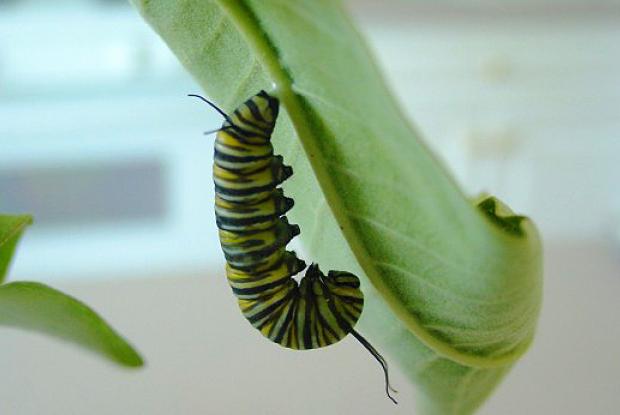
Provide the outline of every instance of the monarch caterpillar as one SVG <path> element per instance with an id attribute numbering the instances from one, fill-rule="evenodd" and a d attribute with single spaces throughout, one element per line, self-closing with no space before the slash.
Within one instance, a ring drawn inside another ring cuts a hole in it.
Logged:
<path id="1" fill-rule="evenodd" d="M 358 277 L 346 271 L 329 271 L 326 276 L 315 263 L 311 264 L 299 283 L 291 277 L 306 269 L 306 263 L 290 251 L 286 251 L 286 245 L 301 232 L 298 226 L 289 223 L 285 215 L 294 205 L 293 199 L 286 197 L 278 186 L 293 174 L 292 168 L 284 164 L 282 156 L 274 155 L 271 137 L 279 110 L 279 100 L 261 90 L 228 115 L 214 104 L 199 95 L 189 95 L 201 99 L 221 114 L 225 120 L 221 128 L 207 133 L 217 132 L 214 153 L 215 211 L 220 241 L 227 263 L 226 268 L 227 278 L 243 314 L 250 323 L 271 341 L 287 348 L 301 350 L 321 348 L 335 343 L 351 334 L 365 347 L 380 364 L 384 372 L 387 396 L 396 403 L 389 391 L 395 391 L 390 387 L 386 361 L 370 343 L 353 329 L 363 310 L 364 300 Z"/>

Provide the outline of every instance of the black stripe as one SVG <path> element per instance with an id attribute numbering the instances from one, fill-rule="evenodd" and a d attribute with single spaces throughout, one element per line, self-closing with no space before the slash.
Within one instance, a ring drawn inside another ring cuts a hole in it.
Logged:
<path id="1" fill-rule="evenodd" d="M 227 203 L 237 206 L 246 206 L 250 207 L 253 206 L 257 206 L 261 204 L 274 197 L 277 197 L 277 191 L 282 189 L 278 188 L 277 188 L 275 189 L 276 193 L 270 193 L 263 198 L 256 200 L 252 200 L 252 202 L 250 203 L 244 200 L 245 201 L 231 201 L 221 198 L 220 195 L 215 195 Z M 225 209 L 227 208 L 222 208 Z"/>
<path id="2" fill-rule="evenodd" d="M 315 343 L 315 344 L 311 347 L 316 348 L 320 347 L 320 339 L 318 334 L 319 332 L 319 312 L 318 303 L 315 299 L 315 297 L 313 297 L 313 308 L 315 312 L 316 318 L 312 321 L 312 325 L 311 329 L 312 333 L 314 333 L 316 338 Z"/>
<path id="3" fill-rule="evenodd" d="M 260 138 L 266 141 L 270 141 L 270 136 L 272 131 L 266 129 L 264 134 L 256 133 L 245 129 L 241 127 L 237 124 L 229 123 L 230 128 L 226 129 L 226 132 L 245 144 L 252 145 L 264 145 L 264 143 L 253 143 L 246 140 L 249 138 Z"/>
<path id="4" fill-rule="evenodd" d="M 229 144 L 226 144 L 218 140 L 217 142 L 216 140 L 216 145 L 221 146 L 232 149 L 233 150 L 243 152 L 248 152 L 249 150 L 247 145 L 243 146 L 237 146 Z"/>
<path id="5" fill-rule="evenodd" d="M 355 281 L 347 282 L 339 281 L 335 281 L 335 284 L 340 287 L 346 287 L 354 289 L 358 289 L 360 288 L 360 284 L 359 280 Z"/>
<path id="6" fill-rule="evenodd" d="M 332 284 L 343 287 L 347 287 L 357 289 L 360 287 L 360 282 L 358 277 L 353 274 L 345 275 L 335 275 L 331 270 L 327 277 L 327 280 L 330 280 Z"/>
<path id="7" fill-rule="evenodd" d="M 332 327 L 327 321 L 321 313 L 319 307 L 317 307 L 317 318 L 319 322 L 319 326 L 325 330 L 323 331 L 328 331 L 336 338 L 341 338 L 339 335 Z M 347 331 L 344 332 L 347 333 Z"/>
<path id="8" fill-rule="evenodd" d="M 303 330 L 304 328 L 303 335 L 303 344 L 304 348 L 308 349 L 312 349 L 312 344 L 310 327 L 309 322 L 310 324 L 310 307 L 312 306 L 313 298 L 311 295 L 305 297 L 305 301 L 306 305 L 305 307 L 303 321 L 304 325 Z"/>
<path id="9" fill-rule="evenodd" d="M 240 176 L 247 177 L 255 175 L 262 172 L 266 170 L 272 169 L 272 164 L 266 164 L 257 169 L 250 172 L 237 172 L 232 170 L 228 170 L 232 173 L 238 174 Z"/>
<path id="10" fill-rule="evenodd" d="M 248 100 L 245 104 L 248 108 L 252 114 L 252 116 L 260 121 L 260 122 L 267 123 L 267 122 L 262 115 L 258 107 L 254 101 L 252 100 Z"/>
<path id="11" fill-rule="evenodd" d="M 245 171 L 245 169 L 238 170 L 229 168 L 217 165 L 221 169 L 232 174 L 234 174 L 243 178 L 251 178 L 247 180 L 255 180 L 250 177 L 267 170 L 273 169 L 273 164 L 268 163 L 263 166 L 251 171 Z M 221 180 L 227 180 L 226 178 Z"/>
<path id="12" fill-rule="evenodd" d="M 269 276 L 271 272 L 278 269 L 282 264 L 285 260 L 285 254 L 274 264 L 274 266 L 266 270 L 257 273 L 253 273 L 253 275 L 249 276 L 244 276 L 244 280 L 251 282 L 255 282 L 265 278 Z M 231 266 L 234 271 L 246 272 L 238 268 L 235 268 Z M 295 274 L 291 274 L 287 277 L 290 277 Z"/>
<path id="13" fill-rule="evenodd" d="M 336 308 L 332 293 L 329 290 L 324 284 L 321 284 L 322 288 L 323 288 L 323 292 L 328 301 L 327 300 L 328 307 L 332 313 L 341 329 L 346 333 L 349 333 L 353 329 L 342 317 Z"/>
<path id="14" fill-rule="evenodd" d="M 264 326 L 271 323 L 271 327 L 268 332 L 267 337 L 272 338 L 275 327 L 278 321 L 281 320 L 281 317 L 285 309 L 291 310 L 294 304 L 288 305 L 292 302 L 294 303 L 296 297 L 294 292 L 290 301 L 283 304 L 277 311 L 273 313 L 262 322 L 259 327 L 262 329 Z M 289 292 L 293 291 L 293 287 L 290 287 Z M 294 281 L 290 280 L 289 283 L 294 284 Z"/>
<path id="15" fill-rule="evenodd" d="M 292 293 L 293 292 L 289 292 L 286 296 L 262 310 L 256 314 L 251 316 L 245 316 L 251 323 L 255 323 L 263 318 L 268 316 L 275 311 L 281 306 L 291 299 Z"/>
<path id="16" fill-rule="evenodd" d="M 294 320 L 288 331 L 289 332 L 284 335 L 288 334 L 287 340 L 285 346 L 289 348 L 293 348 L 293 337 L 296 337 L 296 329 L 295 322 Z"/>
<path id="17" fill-rule="evenodd" d="M 354 289 L 358 289 L 360 286 L 359 280 L 358 282 L 344 283 L 346 282 L 338 282 L 334 281 L 334 285 L 335 285 L 339 287 L 345 287 Z"/>
<path id="18" fill-rule="evenodd" d="M 246 265 L 238 263 L 231 263 L 228 261 L 230 266 L 240 271 L 248 273 L 252 273 L 256 272 L 256 268 L 262 267 L 268 261 L 265 260 L 261 261 L 257 261 Z M 264 272 L 272 271 L 275 269 L 275 265 L 268 268 L 260 271 L 261 273 Z M 279 258 L 276 263 L 280 262 Z M 226 257 L 226 253 L 224 251 L 225 255 Z M 252 257 L 248 259 L 253 259 Z"/>
<path id="19" fill-rule="evenodd" d="M 342 312 L 348 316 L 350 320 L 356 322 L 357 318 L 358 320 L 360 316 L 360 314 L 356 314 L 358 315 L 352 313 L 348 310 L 345 308 L 344 307 L 344 312 Z"/>
<path id="20" fill-rule="evenodd" d="M 267 136 L 271 134 L 271 129 L 257 124 L 252 120 L 249 120 L 244 117 L 239 110 L 239 109 L 234 110 L 234 114 L 241 122 L 261 131 L 261 132 Z"/>
<path id="21" fill-rule="evenodd" d="M 230 155 L 219 151 L 215 148 L 214 155 L 214 159 L 217 165 L 217 161 L 220 160 L 236 163 L 244 163 L 262 160 L 270 159 L 273 155 L 273 149 L 267 154 L 259 156 L 242 156 L 242 157 Z"/>
<path id="22" fill-rule="evenodd" d="M 254 194 L 266 192 L 275 189 L 275 185 L 271 182 L 270 184 L 262 186 L 251 187 L 242 189 L 235 189 L 223 187 L 215 183 L 215 192 L 221 195 L 236 196 L 249 196 Z"/>
<path id="23" fill-rule="evenodd" d="M 236 140 L 240 142 L 244 145 L 248 147 L 255 147 L 267 145 L 270 143 L 270 136 L 265 136 L 253 134 L 252 133 L 251 137 L 260 137 L 261 141 L 259 142 L 254 142 L 248 141 L 248 137 L 247 137 L 235 130 L 229 128 L 225 131 Z"/>
<path id="24" fill-rule="evenodd" d="M 214 173 L 214 180 L 218 180 L 233 183 L 243 184 L 252 183 L 254 180 L 251 179 L 241 175 L 236 174 L 235 177 L 231 178 L 225 178 L 221 177 L 216 173 Z"/>
<path id="25" fill-rule="evenodd" d="M 232 284 L 256 283 L 260 282 L 266 278 L 270 277 L 273 270 L 268 272 L 263 272 L 256 274 L 246 274 L 247 277 L 243 277 L 242 279 L 237 279 L 228 277 L 229 283 L 232 288 Z M 288 275 L 281 278 L 285 280 L 289 279 L 293 275 Z"/>
<path id="26" fill-rule="evenodd" d="M 267 168 L 271 168 L 271 164 L 267 163 L 265 166 L 261 166 L 255 169 L 248 169 L 248 167 L 240 166 L 242 167 L 237 168 L 233 168 L 226 166 L 227 167 L 222 166 L 224 165 L 218 164 L 218 160 L 216 160 L 216 163 L 220 168 L 225 169 L 230 172 L 235 174 L 239 174 L 250 175 L 258 172 L 265 169 L 267 166 Z M 264 159 L 262 155 L 260 157 Z"/>
<path id="27" fill-rule="evenodd" d="M 260 211 L 259 204 L 248 205 L 240 203 L 226 202 L 227 205 L 231 205 L 229 207 L 218 205 L 217 200 L 215 206 L 216 210 L 224 211 L 228 213 L 251 214 Z M 224 199 L 219 199 L 222 200 Z"/>
<path id="28" fill-rule="evenodd" d="M 261 329 L 268 324 L 272 324 L 269 330 L 266 334 L 267 337 L 271 339 L 272 334 L 276 324 L 281 318 L 283 311 L 287 306 L 289 304 L 285 303 L 280 308 L 261 323 L 260 326 Z"/>
<path id="29" fill-rule="evenodd" d="M 270 230 L 273 226 L 266 228 L 245 229 L 241 229 L 235 228 L 229 229 L 222 227 L 219 228 L 220 230 L 228 232 L 233 233 L 237 236 L 251 236 L 256 234 L 265 232 Z"/>
<path id="30" fill-rule="evenodd" d="M 344 301 L 350 304 L 363 304 L 364 302 L 365 301 L 361 298 L 350 296 L 342 295 L 337 296 L 343 301 Z"/>
<path id="31" fill-rule="evenodd" d="M 244 226 L 254 225 L 275 220 L 279 217 L 276 213 L 270 215 L 256 216 L 245 218 L 236 218 L 228 217 L 221 215 L 216 215 L 216 223 L 219 228 L 225 230 L 229 230 L 227 227 Z M 236 228 L 230 230 L 235 231 Z"/>
<path id="32" fill-rule="evenodd" d="M 272 245 L 262 249 L 253 251 L 237 253 L 226 252 L 233 247 L 227 246 L 222 246 L 227 262 L 233 263 L 240 267 L 249 267 L 248 263 L 253 264 L 255 267 L 261 264 L 268 262 L 269 257 L 288 244 L 290 241 L 285 240 L 281 241 L 278 241 Z"/>
<path id="33" fill-rule="evenodd" d="M 243 276 L 241 280 L 229 276 L 227 277 L 230 282 L 230 284 L 235 283 L 254 282 L 258 282 L 270 276 L 273 270 L 269 270 L 271 271 L 256 273 L 258 274 L 246 274 Z M 290 277 L 291 275 L 287 276 Z"/>
<path id="34" fill-rule="evenodd" d="M 257 261 L 264 258 L 266 260 L 271 255 L 288 244 L 295 235 L 292 233 L 287 234 L 282 234 L 276 235 L 276 239 L 274 240 L 273 244 L 265 246 L 266 247 L 256 250 L 250 250 L 238 253 L 228 253 L 226 248 L 235 248 L 239 245 L 235 244 L 226 245 L 222 244 L 222 248 L 226 257 L 227 261 L 240 261 L 244 262 L 244 260 Z"/>
<path id="35" fill-rule="evenodd" d="M 226 244 L 226 247 L 235 246 L 233 247 L 244 248 L 251 248 L 264 245 L 264 240 L 260 239 L 249 239 L 242 242 L 238 242 L 230 244 Z"/>
<path id="36" fill-rule="evenodd" d="M 276 335 L 273 339 L 274 342 L 278 344 L 282 344 L 282 341 L 287 332 L 289 332 L 289 342 L 294 330 L 289 329 L 289 328 L 294 320 L 294 315 L 295 317 L 298 304 L 298 298 L 297 285 L 294 289 L 296 293 L 292 300 L 293 303 L 290 308 L 284 322 Z"/>
<path id="37" fill-rule="evenodd" d="M 279 286 L 283 285 L 287 283 L 290 277 L 285 277 L 267 284 L 261 285 L 255 287 L 247 288 L 239 288 L 231 287 L 234 294 L 237 295 L 244 295 L 257 294 Z"/>
<path id="38" fill-rule="evenodd" d="M 248 142 L 247 138 L 246 138 L 245 134 L 241 134 L 235 129 L 231 128 L 227 129 L 226 132 L 228 134 L 234 138 L 238 141 L 247 146 L 251 145 L 253 143 Z"/>

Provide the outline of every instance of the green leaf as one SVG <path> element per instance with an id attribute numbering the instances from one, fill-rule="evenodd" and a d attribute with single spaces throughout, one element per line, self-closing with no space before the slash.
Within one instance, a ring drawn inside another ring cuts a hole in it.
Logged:
<path id="1" fill-rule="evenodd" d="M 365 334 L 420 387 L 420 407 L 427 413 L 473 413 L 532 342 L 541 302 L 541 248 L 536 229 L 529 219 L 514 215 L 494 198 L 473 204 L 462 193 L 422 143 L 394 102 L 367 50 L 340 4 L 332 0 L 249 0 L 245 1 L 165 0 L 134 0 L 134 4 L 205 90 L 227 112 L 261 89 L 274 87 L 284 109 L 274 133 L 274 148 L 294 167 L 295 175 L 284 184 L 285 192 L 297 200 L 290 217 L 302 227 L 301 238 L 312 259 L 326 269 L 342 269 L 358 273 L 363 279 L 366 303 L 360 325 Z"/>
<path id="2" fill-rule="evenodd" d="M 14 327 L 43 333 L 78 344 L 104 356 L 124 366 L 136 367 L 143 365 L 143 361 L 135 350 L 89 307 L 72 297 L 40 283 L 28 282 L 13 282 L 0 286 L 0 325 Z M 0 215 L 0 284 L 4 280 L 17 244 L 26 226 L 32 223 L 32 217 L 28 215 Z"/>
<path id="3" fill-rule="evenodd" d="M 32 217 L 28 215 L 0 215 L 0 284 L 4 281 L 7 272 L 14 252 L 17 244 L 25 228 L 32 223 Z"/>
<path id="4" fill-rule="evenodd" d="M 134 367 L 143 366 L 143 360 L 133 348 L 100 317 L 90 308 L 76 299 L 43 284 L 32 282 L 12 282 L 0 286 L 0 325 L 12 327 L 44 333 L 77 344 L 106 357 L 124 366 Z"/>

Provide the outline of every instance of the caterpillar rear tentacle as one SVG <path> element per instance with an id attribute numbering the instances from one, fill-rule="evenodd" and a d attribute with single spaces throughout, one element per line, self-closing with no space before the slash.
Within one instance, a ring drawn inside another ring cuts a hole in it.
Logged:
<path id="1" fill-rule="evenodd" d="M 354 329 L 363 309 L 364 299 L 357 275 L 343 271 L 329 271 L 326 276 L 314 262 L 309 266 L 293 252 L 286 250 L 286 245 L 301 232 L 297 225 L 289 223 L 285 215 L 294 205 L 293 199 L 286 197 L 278 186 L 293 174 L 292 168 L 284 164 L 282 156 L 274 154 L 271 137 L 279 110 L 279 100 L 262 90 L 241 105 L 229 115 L 208 100 L 198 95 L 189 95 L 201 99 L 221 114 L 225 120 L 222 127 L 218 129 L 214 147 L 215 212 L 221 245 L 227 262 L 226 270 L 228 281 L 245 318 L 268 339 L 284 347 L 300 350 L 321 348 L 336 343 L 351 333 L 380 364 L 384 372 L 386 395 L 396 404 L 389 391 L 397 392 L 390 386 L 386 361 L 372 345 Z M 305 274 L 299 284 L 292 277 L 305 270 Z"/>

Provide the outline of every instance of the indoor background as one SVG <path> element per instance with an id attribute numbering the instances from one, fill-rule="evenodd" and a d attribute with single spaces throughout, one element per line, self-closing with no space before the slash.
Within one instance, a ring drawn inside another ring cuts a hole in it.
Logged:
<path id="1" fill-rule="evenodd" d="M 266 341 L 244 321 L 227 286 L 213 215 L 211 171 L 212 139 L 201 134 L 221 124 L 219 115 L 185 94 L 201 92 L 157 36 L 125 1 L 66 0 L 60 1 L 14 0 L 0 2 L 0 212 L 32 212 L 37 223 L 26 231 L 9 278 L 46 281 L 92 305 L 145 355 L 147 368 L 137 371 L 122 370 L 75 348 L 32 334 L 2 328 L 0 414 L 98 414 L 299 413 L 413 413 L 415 394 L 396 368 L 393 383 L 400 387 L 398 408 L 385 399 L 377 367 L 355 343 L 346 339 L 341 346 L 302 355 L 282 350 Z M 620 407 L 620 130 L 620 1 L 602 0 L 429 1 L 397 0 L 383 2 L 351 0 L 347 3 L 377 58 L 391 88 L 426 141 L 470 195 L 485 191 L 498 196 L 517 212 L 533 217 L 545 241 L 545 297 L 539 332 L 534 345 L 481 410 L 481 414 L 612 414 Z M 234 360 L 240 354 L 257 356 L 254 367 L 243 366 Z M 309 389 L 323 397 L 299 409 Z"/>

